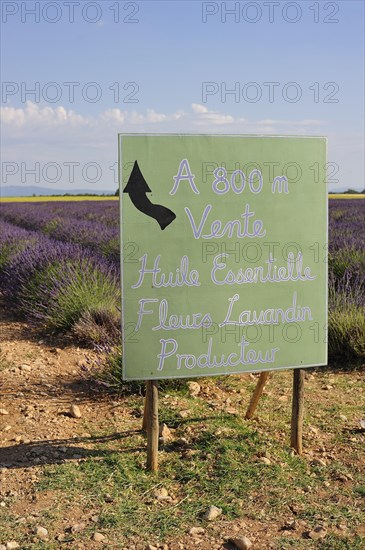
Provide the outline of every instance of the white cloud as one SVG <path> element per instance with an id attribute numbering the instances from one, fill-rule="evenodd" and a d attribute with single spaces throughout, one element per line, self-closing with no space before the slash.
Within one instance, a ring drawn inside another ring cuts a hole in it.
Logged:
<path id="1" fill-rule="evenodd" d="M 86 125 L 88 123 L 88 119 L 75 113 L 71 110 L 67 111 L 62 105 L 55 108 L 49 107 L 42 107 L 29 101 L 26 104 L 25 108 L 3 107 L 0 110 L 0 117 L 3 123 L 4 124 L 10 126 L 10 131 L 12 126 L 19 128 L 20 127 L 47 128 L 50 126 L 60 126 L 70 124 L 74 126 Z"/>
<path id="2" fill-rule="evenodd" d="M 7 132 L 10 137 L 15 129 L 23 129 L 25 134 L 29 129 L 48 132 L 52 129 L 64 129 L 83 130 L 98 129 L 104 132 L 113 131 L 116 127 L 121 131 L 127 131 L 137 126 L 149 127 L 159 125 L 152 130 L 164 131 L 164 125 L 168 131 L 193 131 L 194 127 L 199 127 L 200 131 L 213 131 L 217 127 L 226 126 L 229 131 L 234 130 L 238 132 L 258 132 L 275 131 L 275 126 L 280 127 L 280 133 L 286 125 L 288 132 L 293 131 L 293 126 L 297 129 L 301 127 L 306 128 L 310 126 L 317 127 L 324 124 L 321 120 L 307 120 L 297 121 L 269 119 L 256 121 L 250 121 L 246 118 L 238 117 L 210 110 L 204 105 L 193 103 L 190 112 L 179 110 L 171 114 L 161 113 L 149 108 L 145 113 L 134 110 L 129 112 L 117 108 L 105 110 L 97 116 L 84 116 L 62 106 L 53 108 L 48 106 L 44 107 L 28 101 L 24 108 L 2 107 L 0 111 L 3 124 L 7 127 Z M 15 132 L 18 137 L 19 132 Z"/>
<path id="3" fill-rule="evenodd" d="M 274 119 L 266 119 L 258 121 L 258 124 L 267 125 L 290 125 L 294 124 L 295 125 L 299 124 L 302 126 L 315 126 L 324 125 L 326 121 L 315 119 L 306 119 L 299 121 L 282 120 Z"/>
<path id="4" fill-rule="evenodd" d="M 192 108 L 193 112 L 198 113 L 207 113 L 208 111 L 207 107 L 206 107 L 202 105 L 193 103 L 192 106 Z"/>
<path id="5" fill-rule="evenodd" d="M 144 111 L 133 110 L 129 111 L 116 108 L 107 109 L 96 116 L 85 116 L 61 106 L 57 107 L 43 106 L 29 101 L 23 108 L 7 106 L 1 108 L 3 147 L 3 161 L 23 163 L 32 167 L 36 162 L 45 163 L 52 162 L 63 163 L 73 161 L 80 163 L 79 174 L 83 165 L 89 162 L 98 162 L 103 168 L 103 180 L 109 189 L 116 185 L 116 172 L 115 168 L 117 156 L 117 134 L 133 132 L 170 133 L 230 133 L 234 134 L 329 135 L 329 161 L 339 163 L 339 181 L 330 187 L 349 184 L 356 186 L 363 185 L 361 167 L 363 136 L 342 136 L 331 131 L 331 126 L 324 121 L 315 119 L 293 120 L 269 119 L 251 120 L 242 116 L 236 117 L 230 114 L 209 109 L 204 105 L 193 103 L 189 110 L 177 110 L 172 113 L 162 113 L 152 109 Z M 20 183 L 20 170 L 8 184 Z M 35 183 L 28 175 L 25 183 Z M 80 181 L 81 188 L 86 183 Z M 94 187 L 100 187 L 99 181 Z"/>
<path id="6" fill-rule="evenodd" d="M 191 107 L 193 112 L 196 116 L 195 119 L 195 123 L 199 126 L 204 126 L 210 124 L 220 126 L 226 124 L 230 125 L 235 122 L 235 118 L 230 115 L 223 115 L 216 111 L 209 111 L 208 108 L 200 104 L 193 103 Z"/>

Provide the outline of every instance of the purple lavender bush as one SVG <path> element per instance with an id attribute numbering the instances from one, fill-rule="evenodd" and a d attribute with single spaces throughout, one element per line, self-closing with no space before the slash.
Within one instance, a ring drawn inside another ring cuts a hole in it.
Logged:
<path id="1" fill-rule="evenodd" d="M 15 307 L 29 319 L 35 322 L 45 330 L 60 331 L 71 331 L 77 336 L 88 343 L 92 343 L 108 336 L 109 340 L 118 341 L 120 318 L 118 306 L 120 299 L 119 273 L 113 264 L 104 258 L 79 245 L 55 241 L 39 233 L 18 228 L 7 223 L 5 238 L 1 240 L 0 255 L 1 260 L 0 281 L 1 288 L 9 304 Z M 87 330 L 88 321 L 91 329 Z M 11 254 L 8 246 L 12 246 Z M 22 243 L 19 247 L 19 238 Z"/>
<path id="2" fill-rule="evenodd" d="M 329 204 L 329 317 L 328 335 L 329 357 L 334 360 L 340 358 L 348 360 L 365 357 L 365 218 L 364 201 L 360 199 L 353 199 L 342 200 L 330 199 Z"/>
<path id="3" fill-rule="evenodd" d="M 36 243 L 39 239 L 39 235 L 35 232 L 31 232 L 6 222 L 0 219 L 0 287 L 1 285 L 1 281 L 2 269 L 16 253 L 24 249 L 28 246 Z"/>

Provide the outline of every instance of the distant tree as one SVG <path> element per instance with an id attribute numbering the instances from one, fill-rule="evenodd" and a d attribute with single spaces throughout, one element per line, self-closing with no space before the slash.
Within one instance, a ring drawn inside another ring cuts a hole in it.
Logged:
<path id="1" fill-rule="evenodd" d="M 351 189 L 348 189 L 348 190 L 343 193 L 345 194 L 359 194 L 359 191 Z"/>
<path id="2" fill-rule="evenodd" d="M 119 196 L 120 192 L 119 194 L 119 188 L 118 188 L 115 193 L 114 196 Z"/>

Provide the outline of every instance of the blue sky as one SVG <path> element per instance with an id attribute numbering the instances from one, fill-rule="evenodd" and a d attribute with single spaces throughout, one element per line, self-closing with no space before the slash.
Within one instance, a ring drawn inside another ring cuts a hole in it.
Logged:
<path id="1" fill-rule="evenodd" d="M 116 189 L 114 164 L 117 158 L 117 132 L 182 132 L 299 134 L 328 136 L 329 161 L 338 167 L 338 173 L 329 184 L 332 189 L 347 187 L 364 188 L 364 105 L 364 5 L 363 1 L 316 2 L 303 0 L 299 2 L 254 2 L 146 1 L 128 2 L 108 1 L 91 2 L 80 0 L 73 3 L 74 22 L 70 22 L 70 2 L 2 1 L 2 172 L 4 184 L 42 185 L 48 187 Z M 72 179 L 68 166 L 69 162 L 78 163 Z M 39 85 L 39 96 L 26 92 Z M 26 171 L 39 163 L 36 175 Z M 89 163 L 97 163 L 100 169 L 88 169 Z M 225 94 L 225 90 L 236 89 L 236 94 Z M 69 101 L 72 86 L 74 90 L 74 101 Z M 224 12 L 236 9 L 234 14 Z"/>

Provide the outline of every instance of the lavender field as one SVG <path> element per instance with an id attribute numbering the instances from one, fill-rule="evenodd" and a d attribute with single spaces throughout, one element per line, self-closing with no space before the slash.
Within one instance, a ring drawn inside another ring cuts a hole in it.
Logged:
<path id="1" fill-rule="evenodd" d="M 8 203 L 2 204 L 0 210 L 0 288 L 7 302 L 30 321 L 38 324 L 41 329 L 50 332 L 58 331 L 71 332 L 78 339 L 89 345 L 117 343 L 120 335 L 120 289 L 118 203 L 114 202 L 84 202 Z"/>
<path id="2" fill-rule="evenodd" d="M 70 332 L 78 339 L 89 345 L 116 345 L 120 340 L 120 328 L 119 206 L 117 201 L 82 201 L 76 202 L 3 203 L 0 209 L 0 289 L 8 305 L 13 307 L 30 321 L 37 323 L 41 330 Z M 342 359 L 353 360 L 365 357 L 365 252 L 364 237 L 365 231 L 364 200 L 331 199 L 329 203 L 329 354 L 331 362 Z"/>

